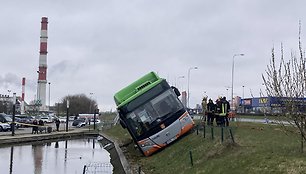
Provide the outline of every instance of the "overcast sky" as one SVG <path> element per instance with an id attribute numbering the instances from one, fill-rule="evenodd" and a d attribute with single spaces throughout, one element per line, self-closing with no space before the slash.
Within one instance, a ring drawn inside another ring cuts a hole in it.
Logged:
<path id="1" fill-rule="evenodd" d="M 306 41 L 306 1 L 300 0 L 221 0 L 217 1 L 193 0 L 83 0 L 3 0 L 0 4 L 0 19 L 1 23 L 0 32 L 0 94 L 8 94 L 8 89 L 21 95 L 21 83 L 22 77 L 26 77 L 26 101 L 30 102 L 36 95 L 39 55 L 40 27 L 41 17 L 45 16 L 49 19 L 48 32 L 48 70 L 47 79 L 51 84 L 51 103 L 60 102 L 63 96 L 83 93 L 90 97 L 93 92 L 92 98 L 98 102 L 100 110 L 108 110 L 116 108 L 113 97 L 116 92 L 143 75 L 151 71 L 155 71 L 162 77 L 167 79 L 170 84 L 177 85 L 180 90 L 187 90 L 188 69 L 195 66 L 199 69 L 190 71 L 190 105 L 195 106 L 205 94 L 214 99 L 220 95 L 230 97 L 231 75 L 233 54 L 245 53 L 243 57 L 235 56 L 234 87 L 234 95 L 242 96 L 244 86 L 244 97 L 258 97 L 260 89 L 264 89 L 261 76 L 265 71 L 271 57 L 271 50 L 274 45 L 279 55 L 279 47 L 283 42 L 286 55 L 298 50 L 298 37 L 299 19 L 302 23 L 302 42 Z M 47 106 L 48 104 L 48 90 L 47 92 Z"/>

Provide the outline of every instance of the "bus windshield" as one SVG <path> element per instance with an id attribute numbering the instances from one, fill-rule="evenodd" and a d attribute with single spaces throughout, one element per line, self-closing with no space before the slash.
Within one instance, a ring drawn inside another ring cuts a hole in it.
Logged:
<path id="1" fill-rule="evenodd" d="M 129 126 L 136 136 L 139 136 L 146 132 L 159 123 L 180 110 L 184 107 L 183 106 L 172 89 L 169 89 L 164 92 L 156 97 L 150 100 L 144 104 L 140 106 L 131 112 L 127 114 L 127 122 Z"/>

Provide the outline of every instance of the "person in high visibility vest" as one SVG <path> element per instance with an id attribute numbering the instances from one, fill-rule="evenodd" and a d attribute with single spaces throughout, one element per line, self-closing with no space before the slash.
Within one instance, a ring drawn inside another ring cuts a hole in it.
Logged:
<path id="1" fill-rule="evenodd" d="M 228 117 L 230 109 L 230 105 L 228 101 L 227 102 L 226 97 L 223 97 L 221 100 L 221 111 L 219 115 L 220 117 L 221 122 L 221 126 L 229 126 L 229 121 Z"/>
<path id="2" fill-rule="evenodd" d="M 222 104 L 221 97 L 220 97 L 216 100 L 215 109 L 215 117 L 217 126 L 221 126 L 222 120 L 222 116 L 221 118 L 220 113 L 222 113 L 222 111 L 221 107 L 222 109 Z"/>

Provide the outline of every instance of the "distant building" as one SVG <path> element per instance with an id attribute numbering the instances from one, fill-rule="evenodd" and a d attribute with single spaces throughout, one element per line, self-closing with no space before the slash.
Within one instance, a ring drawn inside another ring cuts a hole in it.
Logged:
<path id="1" fill-rule="evenodd" d="M 290 102 L 294 102 L 295 106 L 297 106 L 296 110 L 297 109 L 300 112 L 306 113 L 306 98 L 295 98 L 275 97 L 270 96 L 268 97 L 249 98 L 241 99 L 240 102 L 237 112 L 240 113 L 270 113 L 268 114 L 282 113 L 286 106 L 286 103 Z"/>
<path id="2" fill-rule="evenodd" d="M 13 112 L 13 97 L 8 95 L 4 95 L 0 94 L 0 113 L 5 113 L 11 115 Z M 17 99 L 15 107 L 16 106 L 15 108 L 16 114 L 20 114 L 20 103 L 21 97 L 16 96 L 18 97 L 16 97 Z"/>
<path id="3" fill-rule="evenodd" d="M 233 110 L 237 111 L 240 105 L 241 101 L 241 97 L 237 96 L 233 98 L 233 102 L 231 101 L 229 101 L 230 105 L 230 108 Z"/>

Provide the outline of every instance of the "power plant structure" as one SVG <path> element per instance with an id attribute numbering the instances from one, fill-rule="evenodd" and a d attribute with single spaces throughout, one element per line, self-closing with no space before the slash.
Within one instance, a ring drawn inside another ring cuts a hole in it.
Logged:
<path id="1" fill-rule="evenodd" d="M 20 111 L 22 115 L 25 114 L 25 100 L 24 102 L 25 98 L 25 77 L 23 77 L 22 80 L 22 91 L 21 102 Z"/>
<path id="2" fill-rule="evenodd" d="M 40 43 L 40 47 L 39 66 L 39 70 L 37 71 L 38 75 L 37 95 L 37 103 L 40 107 L 39 106 L 39 111 L 48 111 L 49 109 L 46 105 L 46 95 L 47 75 L 47 43 L 48 35 L 47 31 L 48 25 L 48 18 L 46 17 L 42 17 L 41 24 Z"/>

